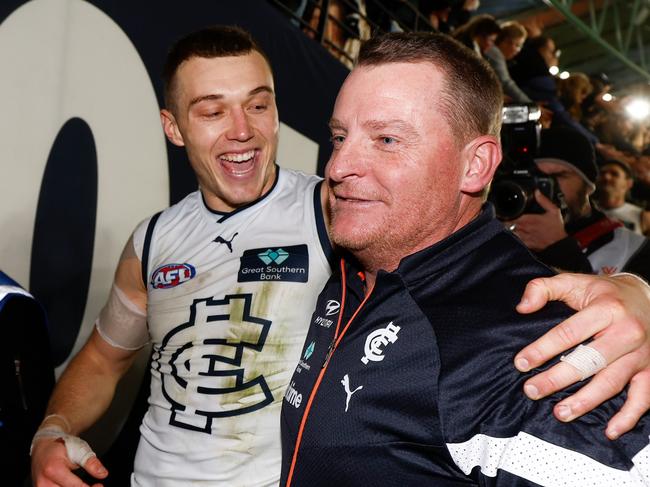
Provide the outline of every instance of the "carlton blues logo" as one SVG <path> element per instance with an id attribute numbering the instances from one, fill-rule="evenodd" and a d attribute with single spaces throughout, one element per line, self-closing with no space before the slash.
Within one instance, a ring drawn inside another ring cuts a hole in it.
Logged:
<path id="1" fill-rule="evenodd" d="M 164 338 L 159 349 L 153 355 L 153 369 L 160 372 L 163 395 L 171 405 L 170 425 L 211 434 L 213 418 L 234 416 L 248 413 L 262 408 L 273 402 L 273 396 L 263 375 L 249 372 L 242 363 L 246 349 L 256 353 L 262 351 L 272 322 L 251 315 L 253 294 L 232 294 L 220 299 L 196 299 L 191 306 L 189 320 L 173 329 Z"/>

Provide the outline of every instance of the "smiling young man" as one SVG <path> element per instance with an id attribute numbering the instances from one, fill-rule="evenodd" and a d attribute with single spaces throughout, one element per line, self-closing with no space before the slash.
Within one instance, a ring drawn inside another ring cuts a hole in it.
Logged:
<path id="1" fill-rule="evenodd" d="M 162 126 L 171 143 L 185 147 L 200 188 L 177 204 L 139 225 L 127 245 L 117 269 L 111 298 L 99 318 L 93 336 L 63 376 L 50 403 L 46 426 L 62 426 L 74 436 L 92 424 L 108 406 L 118 379 L 131 362 L 135 351 L 151 340 L 153 347 L 149 408 L 143 420 L 132 480 L 134 486 L 236 485 L 265 486 L 278 483 L 280 460 L 279 409 L 289 378 L 298 358 L 316 296 L 331 272 L 329 260 L 331 250 L 322 213 L 324 191 L 319 177 L 282 169 L 275 164 L 279 125 L 272 72 L 268 60 L 248 33 L 235 27 L 215 27 L 196 32 L 177 42 L 169 54 L 165 70 L 167 108 L 161 111 Z M 59 442 L 52 442 L 45 427 L 33 450 L 34 478 L 38 485 L 77 485 L 78 479 L 69 471 L 73 465 Z M 102 479 L 105 475 L 94 458 L 84 468 Z"/>
<path id="2" fill-rule="evenodd" d="M 163 128 L 170 141 L 186 148 L 200 188 L 158 216 L 142 222 L 128 242 L 117 269 L 113 290 L 88 343 L 72 362 L 60 380 L 48 408 L 48 416 L 33 441 L 32 472 L 36 486 L 82 486 L 71 470 L 80 465 L 97 478 L 105 478 L 108 473 L 76 436 L 93 424 L 109 406 L 116 384 L 135 356 L 136 350 L 151 340 L 153 347 L 149 409 L 143 421 L 132 485 L 175 487 L 189 485 L 277 485 L 280 475 L 279 413 L 283 397 L 297 406 L 306 400 L 288 384 L 296 363 L 308 363 L 313 350 L 300 354 L 316 297 L 331 272 L 329 264 L 330 249 L 323 214 L 327 193 L 317 177 L 280 169 L 275 163 L 278 129 L 272 72 L 267 59 L 248 33 L 237 28 L 220 26 L 197 31 L 180 40 L 169 53 L 166 71 L 166 107 L 161 113 Z M 567 294 L 563 289 L 566 283 L 582 286 L 581 308 L 591 303 L 581 327 L 578 322 L 564 323 L 590 335 L 601 329 L 589 316 L 604 307 L 618 310 L 607 298 L 631 299 L 637 304 L 622 311 L 613 329 L 644 314 L 639 308 L 647 307 L 646 288 L 626 284 L 626 279 L 583 282 L 570 279 L 539 282 L 527 296 L 536 303 Z M 550 337 L 523 355 L 532 367 L 570 345 Z M 559 369 L 536 380 L 542 394 L 551 389 L 549 376 L 558 387 L 575 381 L 575 374 Z M 349 196 L 352 204 L 373 206 L 372 200 L 389 196 L 379 185 L 369 194 Z M 643 344 L 644 340 L 612 340 L 619 348 L 607 355 L 611 361 Z M 331 326 L 341 303 L 331 301 L 316 322 L 324 328 Z M 598 402 L 598 393 L 573 398 L 583 408 L 585 397 Z M 349 383 L 350 396 L 362 393 L 353 381 Z M 605 285 L 598 291 L 591 286 L 594 282 Z M 420 202 L 417 208 L 426 211 L 428 206 Z M 381 227 L 375 227 L 375 235 L 381 237 Z M 600 305 L 591 296 L 605 298 Z M 632 373 L 619 380 L 624 385 Z"/>

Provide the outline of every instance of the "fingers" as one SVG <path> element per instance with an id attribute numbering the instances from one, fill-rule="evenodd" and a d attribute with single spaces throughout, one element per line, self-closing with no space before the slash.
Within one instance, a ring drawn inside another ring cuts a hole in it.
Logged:
<path id="1" fill-rule="evenodd" d="M 630 354 L 616 361 L 607 368 L 598 373 L 592 380 L 574 394 L 559 402 L 554 409 L 554 415 L 561 421 L 571 421 L 580 416 L 592 410 L 605 401 L 620 393 L 624 388 L 634 373 L 635 369 L 635 360 L 639 360 Z M 638 402 L 632 402 L 631 407 L 639 406 Z"/>
<path id="2" fill-rule="evenodd" d="M 641 285 L 636 278 L 628 276 L 618 276 L 614 278 L 607 278 L 578 274 L 561 274 L 550 278 L 538 278 L 528 283 L 517 309 L 521 313 L 530 313 L 540 309 L 550 300 L 560 300 L 572 308 L 582 311 L 572 316 L 520 351 L 515 358 L 515 366 L 522 371 L 527 371 L 599 333 L 608 336 L 608 342 L 598 348 L 606 356 L 615 359 L 648 343 L 647 317 L 649 313 L 645 310 L 648 300 L 646 286 Z M 612 352 L 607 351 L 608 346 Z"/>
<path id="3" fill-rule="evenodd" d="M 562 274 L 551 278 L 536 279 L 528 284 L 517 310 L 522 313 L 530 313 L 540 309 L 550 300 L 560 300 L 580 312 L 561 323 L 542 337 L 519 352 L 515 358 L 515 366 L 523 372 L 540 365 L 554 356 L 587 340 L 591 336 L 596 337 L 589 345 L 600 352 L 610 365 L 599 372 L 582 388 L 556 405 L 554 415 L 562 421 L 570 421 L 584 414 L 620 392 L 632 377 L 626 402 L 621 409 L 609 422 L 606 433 L 609 438 L 614 439 L 633 428 L 641 416 L 650 409 L 650 306 L 650 287 L 633 277 L 622 275 L 607 278 L 586 275 Z M 565 361 L 527 380 L 523 390 L 531 399 L 539 399 L 568 386 L 580 379 L 580 372 Z"/>
<path id="4" fill-rule="evenodd" d="M 108 475 L 108 471 L 104 467 L 90 447 L 88 443 L 82 439 L 74 436 L 67 435 L 64 439 L 68 459 L 73 463 L 80 466 L 96 478 L 104 478 Z"/>
<path id="5" fill-rule="evenodd" d="M 625 433 L 633 429 L 639 420 L 650 408 L 650 367 L 638 373 L 632 378 L 628 392 L 627 398 L 622 408 L 609 422 L 606 431 L 607 438 L 616 439 Z"/>
<path id="6" fill-rule="evenodd" d="M 592 380 L 588 389 L 593 396 L 592 402 L 596 405 L 620 392 L 634 374 L 650 364 L 650 346 L 641 346 L 637 335 L 633 327 L 621 327 L 620 329 L 606 330 L 588 345 L 599 352 L 610 365 Z M 589 308 L 582 311 L 588 324 L 581 323 L 579 315 L 573 315 L 532 344 L 525 348 L 515 359 L 515 366 L 520 370 L 525 371 L 542 364 L 550 357 L 572 347 L 571 343 L 580 343 L 596 333 L 594 331 L 609 325 L 612 320 L 612 315 Z M 549 369 L 530 378 L 524 386 L 524 391 L 529 398 L 538 399 L 563 389 L 582 379 L 580 371 L 566 362 L 560 362 Z M 630 353 L 635 346 L 640 347 Z"/>
<path id="7" fill-rule="evenodd" d="M 583 301 L 581 297 L 584 293 L 586 286 L 593 277 L 580 274 L 574 274 L 564 273 L 548 278 L 540 278 L 534 279 L 527 284 L 521 300 L 516 310 L 521 313 L 531 313 L 540 309 L 550 301 L 559 300 L 564 302 L 569 306 L 575 309 L 582 309 L 583 305 Z"/>
<path id="8" fill-rule="evenodd" d="M 33 482 L 36 487 L 90 487 L 78 477 L 72 473 L 72 468 L 74 468 L 64 456 L 52 458 L 45 459 L 46 463 L 41 469 L 39 466 L 33 466 L 32 473 Z M 63 445 L 56 441 L 52 442 L 58 444 L 63 450 Z"/>
<path id="9" fill-rule="evenodd" d="M 521 350 L 515 357 L 515 365 L 518 370 L 525 372 L 541 365 L 553 357 L 583 342 L 611 324 L 612 320 L 612 314 L 595 306 L 583 310 L 581 313 L 573 315 L 554 327 L 541 337 Z M 604 355 L 608 363 L 629 350 L 619 353 L 611 349 L 618 344 L 608 341 L 597 340 L 589 344 Z M 576 372 L 576 379 L 569 383 L 561 382 L 566 386 L 581 378 Z M 558 364 L 544 374 L 562 365 Z"/>
<path id="10" fill-rule="evenodd" d="M 622 409 L 610 420 L 606 433 L 610 439 L 614 439 L 633 428 L 641 416 L 650 409 L 650 367 L 635 374 L 638 362 L 646 360 L 634 353 L 625 355 L 600 372 L 589 382 L 577 392 L 561 401 L 554 408 L 554 414 L 557 419 L 566 422 L 571 421 L 592 410 L 605 401 L 620 393 L 632 377 L 627 399 Z M 530 379 L 524 386 L 524 392 L 532 399 L 539 399 L 571 384 L 578 379 L 579 373 L 571 365 L 560 363 L 542 374 Z"/>
<path id="11" fill-rule="evenodd" d="M 71 471 L 78 467 L 78 462 L 72 462 L 69 457 L 68 450 L 63 438 L 54 439 L 42 438 L 36 441 L 32 454 L 32 478 L 36 487 L 90 487 Z M 109 474 L 99 460 L 93 454 L 84 460 L 84 469 L 97 478 L 104 478 Z M 86 451 L 81 451 L 81 456 L 88 456 Z"/>
<path id="12" fill-rule="evenodd" d="M 92 456 L 92 457 L 88 459 L 83 467 L 86 471 L 94 477 L 100 479 L 106 478 L 108 474 L 107 470 L 96 456 Z"/>
<path id="13" fill-rule="evenodd" d="M 524 385 L 524 393 L 531 399 L 536 400 L 547 396 L 559 390 L 561 390 L 580 380 L 580 375 L 577 369 L 566 363 L 560 362 L 549 369 L 528 379 Z"/>
<path id="14" fill-rule="evenodd" d="M 557 211 L 558 207 L 538 189 L 536 189 L 534 194 L 536 200 L 542 208 L 546 211 Z"/>
<path id="15" fill-rule="evenodd" d="M 68 458 L 74 464 L 84 467 L 87 461 L 91 458 L 95 456 L 95 454 L 90 447 L 87 442 L 78 437 L 70 435 L 67 435 L 63 437 Z"/>
<path id="16" fill-rule="evenodd" d="M 35 485 L 38 487 L 88 487 L 90 486 L 84 482 L 77 476 L 71 472 L 68 468 L 63 465 L 45 469 L 44 472 L 45 479 L 41 482 L 36 481 Z"/>

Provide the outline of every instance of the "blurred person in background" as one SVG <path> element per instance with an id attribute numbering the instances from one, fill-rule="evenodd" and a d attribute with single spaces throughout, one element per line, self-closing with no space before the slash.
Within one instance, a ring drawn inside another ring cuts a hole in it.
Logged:
<path id="1" fill-rule="evenodd" d="M 452 7 L 447 24 L 450 32 L 452 32 L 461 26 L 469 22 L 470 18 L 480 6 L 480 0 L 456 0 Z"/>
<path id="2" fill-rule="evenodd" d="M 519 53 L 523 46 L 527 36 L 525 28 L 519 22 L 511 21 L 501 25 L 500 33 L 497 35 L 495 45 L 490 47 L 485 53 L 486 58 L 495 71 L 501 83 L 503 91 L 507 101 L 521 103 L 532 103 L 532 101 L 519 87 L 512 78 L 510 74 L 507 62 L 511 60 Z"/>
<path id="3" fill-rule="evenodd" d="M 543 263 L 563 271 L 602 274 L 611 274 L 619 272 L 632 272 L 646 279 L 650 279 L 650 245 L 647 239 L 631 231 L 618 221 L 609 218 L 591 204 L 590 197 L 594 191 L 598 173 L 593 146 L 584 136 L 569 127 L 556 127 L 542 131 L 540 148 L 535 163 L 542 172 L 555 178 L 563 194 L 568 210 L 563 214 L 558 206 L 536 190 L 536 200 L 546 212 L 525 214 L 510 222 L 510 228 Z"/>
<path id="4" fill-rule="evenodd" d="M 595 133 L 594 127 L 599 123 L 599 117 L 604 117 L 611 110 L 612 106 L 611 102 L 613 98 L 610 93 L 612 86 L 608 76 L 604 73 L 597 73 L 589 76 L 589 80 L 592 87 L 591 93 L 585 97 L 582 103 L 582 111 L 583 117 L 582 124 Z M 606 94 L 610 94 L 610 98 L 606 101 L 604 97 Z M 594 122 L 590 121 L 593 117 L 596 121 Z"/>
<path id="5" fill-rule="evenodd" d="M 568 126 L 581 133 L 593 144 L 599 143 L 597 137 L 578 122 L 574 120 L 558 97 L 556 78 L 548 71 L 552 67 L 558 65 L 559 52 L 556 48 L 555 42 L 549 37 L 541 35 L 527 39 L 520 53 L 514 58 L 510 73 L 517 84 L 533 101 L 541 103 L 547 108 L 553 112 L 552 126 Z"/>
<path id="6" fill-rule="evenodd" d="M 452 34 L 454 38 L 473 50 L 482 57 L 485 57 L 485 53 L 494 46 L 501 29 L 493 16 L 487 14 L 483 14 L 474 17 L 468 22 L 455 30 Z"/>
<path id="7" fill-rule="evenodd" d="M 557 85 L 560 100 L 573 119 L 578 122 L 582 122 L 583 116 L 582 105 L 585 100 L 593 91 L 593 87 L 587 75 L 583 73 L 576 72 L 570 74 L 568 78 L 559 80 Z"/>
<path id="8" fill-rule="evenodd" d="M 601 164 L 597 181 L 597 187 L 596 198 L 599 206 L 608 217 L 621 221 L 626 227 L 639 234 L 647 236 L 650 232 L 650 211 L 646 211 L 642 208 L 627 201 L 627 197 L 634 184 L 634 178 L 630 166 L 624 162 L 616 159 L 610 159 Z"/>
<path id="9" fill-rule="evenodd" d="M 419 7 L 421 13 L 427 18 L 433 29 L 433 31 L 445 33 L 449 31 L 447 23 L 452 9 L 452 4 L 451 0 L 420 0 Z"/>

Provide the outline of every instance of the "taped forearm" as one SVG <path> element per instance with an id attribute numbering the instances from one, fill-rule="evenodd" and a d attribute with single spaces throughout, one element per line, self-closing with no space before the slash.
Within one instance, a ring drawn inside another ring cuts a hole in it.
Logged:
<path id="1" fill-rule="evenodd" d="M 112 346 L 126 350 L 138 350 L 148 343 L 149 337 L 146 313 L 135 304 L 128 297 L 115 283 L 111 290 L 108 301 L 102 310 L 96 322 L 96 328 L 101 337 Z"/>

